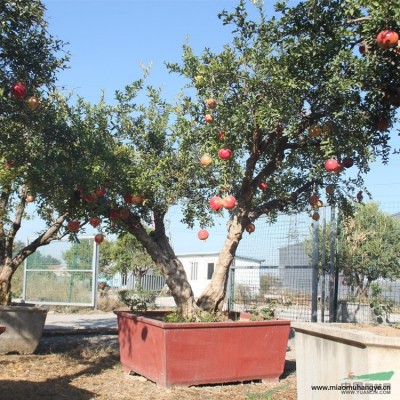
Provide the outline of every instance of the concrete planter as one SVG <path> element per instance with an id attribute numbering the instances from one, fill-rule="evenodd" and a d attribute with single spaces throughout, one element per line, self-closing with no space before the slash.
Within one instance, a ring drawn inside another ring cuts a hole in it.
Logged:
<path id="1" fill-rule="evenodd" d="M 338 301 L 337 322 L 350 323 L 363 323 L 367 324 L 376 323 L 377 319 L 370 305 L 365 303 L 360 303 L 344 301 Z"/>
<path id="2" fill-rule="evenodd" d="M 145 316 L 138 316 L 130 312 L 115 312 L 118 317 L 118 324 L 121 362 L 125 371 L 129 373 L 133 372 L 141 375 L 163 387 L 176 386 L 185 386 L 254 380 L 277 381 L 283 372 L 290 325 L 290 321 L 264 321 L 258 322 L 248 321 L 205 323 L 165 323 L 161 319 L 165 313 L 154 312 Z"/>
<path id="3" fill-rule="evenodd" d="M 25 354 L 32 354 L 35 350 L 41 338 L 45 321 L 47 315 L 48 307 L 28 305 L 13 305 L 9 306 L 0 306 L 0 325 L 6 328 L 5 333 L 1 336 L 0 345 L 0 354 L 8 354 L 12 353 Z"/>
<path id="4" fill-rule="evenodd" d="M 292 326 L 295 330 L 297 383 L 298 400 L 311 400 L 315 399 L 336 400 L 343 397 L 349 400 L 362 399 L 381 400 L 400 399 L 400 337 L 381 335 L 370 332 L 343 324 L 333 324 L 292 322 Z M 374 393 L 368 392 L 372 386 L 378 390 Z"/>

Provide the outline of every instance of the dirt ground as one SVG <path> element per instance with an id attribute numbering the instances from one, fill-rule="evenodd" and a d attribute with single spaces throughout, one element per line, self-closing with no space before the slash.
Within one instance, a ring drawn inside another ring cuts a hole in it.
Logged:
<path id="1" fill-rule="evenodd" d="M 382 336 L 400 337 L 400 331 L 399 327 L 394 327 L 383 324 L 381 325 L 373 325 L 361 324 L 350 323 L 346 324 L 340 324 L 342 329 L 351 329 L 367 331 Z"/>
<path id="2" fill-rule="evenodd" d="M 76 336 L 43 337 L 34 355 L 12 355 L 0 356 L 0 399 L 5 400 L 41 400 L 45 399 L 58 400 L 85 400 L 94 399 L 111 400 L 115 399 L 122 400 L 231 400 L 295 400 L 297 395 L 296 388 L 295 362 L 291 356 L 287 357 L 284 374 L 279 382 L 273 383 L 250 382 L 233 384 L 189 387 L 162 388 L 140 376 L 124 374 L 119 360 L 118 337 L 114 335 Z"/>

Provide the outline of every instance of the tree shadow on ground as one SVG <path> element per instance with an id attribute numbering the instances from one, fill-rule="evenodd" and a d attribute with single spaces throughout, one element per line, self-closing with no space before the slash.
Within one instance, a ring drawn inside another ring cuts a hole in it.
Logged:
<path id="1" fill-rule="evenodd" d="M 93 338 L 76 336 L 72 338 L 64 336 L 50 342 L 43 340 L 34 355 L 23 356 L 5 356 L 0 361 L 0 399 L 5 400 L 40 400 L 44 399 L 55 400 L 88 400 L 96 397 L 96 393 L 74 386 L 73 381 L 80 377 L 94 376 L 99 375 L 104 371 L 112 368 L 119 363 L 119 356 L 115 346 L 109 344 L 103 340 L 93 343 Z M 54 366 L 47 360 L 48 370 L 44 368 L 40 371 L 32 369 L 32 377 L 30 381 L 31 361 L 37 357 L 47 357 L 47 355 L 59 355 L 69 361 L 70 365 L 55 363 Z M 19 368 L 15 379 L 7 379 L 7 368 Z M 51 368 L 60 368 L 60 364 L 63 370 L 59 376 L 46 378 L 50 375 L 55 376 Z M 87 358 L 81 355 L 87 349 L 92 352 Z M 20 369 L 19 365 L 25 365 L 27 369 Z M 71 368 L 70 374 L 66 369 Z"/>
<path id="2" fill-rule="evenodd" d="M 51 336 L 43 336 L 40 341 L 38 346 L 34 354 L 40 355 L 53 354 L 77 353 L 81 349 L 85 347 L 108 347 L 112 348 L 117 352 L 119 347 L 118 335 L 114 334 L 96 334 L 92 335 L 85 333 L 87 334 L 81 334 L 67 335 L 63 334 Z"/>
<path id="3" fill-rule="evenodd" d="M 4 380 L 0 380 L 0 384 L 1 392 L 0 396 L 2 400 L 43 400 L 47 399 L 56 400 L 68 399 L 69 400 L 87 400 L 95 398 L 95 393 L 82 389 L 77 388 L 69 383 L 70 377 L 62 377 L 60 378 L 47 380 L 43 382 L 39 382 Z"/>

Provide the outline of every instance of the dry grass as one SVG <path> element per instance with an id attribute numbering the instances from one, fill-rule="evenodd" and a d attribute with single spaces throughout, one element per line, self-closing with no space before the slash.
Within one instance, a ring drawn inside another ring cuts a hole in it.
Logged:
<path id="1" fill-rule="evenodd" d="M 39 345 L 39 354 L 27 356 L 12 355 L 0 356 L 0 383 L 2 400 L 37 400 L 47 399 L 56 400 L 60 399 L 77 400 L 95 399 L 112 400 L 177 400 L 268 400 L 296 400 L 295 365 L 294 360 L 287 360 L 285 372 L 280 382 L 264 384 L 259 382 L 208 386 L 188 387 L 161 388 L 142 377 L 138 376 L 125 374 L 119 362 L 118 341 L 117 336 L 111 336 L 104 338 L 73 338 L 65 336 L 63 339 L 69 343 L 60 343 L 62 338 L 53 339 L 46 339 L 48 343 Z M 51 346 L 51 340 L 59 341 Z"/>
<path id="2" fill-rule="evenodd" d="M 97 310 L 104 311 L 108 311 L 106 312 L 112 311 L 126 307 L 126 306 L 118 297 L 117 293 L 112 291 L 102 291 L 104 292 L 100 292 L 100 294 L 97 299 Z"/>

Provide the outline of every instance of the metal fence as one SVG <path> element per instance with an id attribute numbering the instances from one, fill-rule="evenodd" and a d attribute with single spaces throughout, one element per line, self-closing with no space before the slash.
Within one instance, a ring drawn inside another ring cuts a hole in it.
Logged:
<path id="1" fill-rule="evenodd" d="M 312 266 L 304 266 L 296 268 L 261 267 L 254 266 L 252 267 L 233 267 L 231 271 L 231 277 L 229 285 L 228 306 L 233 311 L 251 311 L 262 308 L 269 308 L 274 310 L 276 318 L 311 322 L 313 313 L 312 306 Z M 352 295 L 352 289 L 343 283 L 343 276 L 339 274 L 338 294 L 335 302 L 334 317 L 330 319 L 328 278 L 325 282 L 325 292 L 323 288 L 323 281 L 320 274 L 318 281 L 317 304 L 317 321 L 331 322 L 378 323 L 384 322 L 389 323 L 400 323 L 400 281 L 393 281 L 380 279 L 378 283 L 381 290 L 380 301 L 376 302 L 372 294 L 362 302 L 356 301 Z M 260 283 L 257 285 L 253 284 L 258 278 Z"/>
<path id="2" fill-rule="evenodd" d="M 158 275 L 154 275 L 150 269 L 146 274 L 141 277 L 140 284 L 142 290 L 147 291 L 161 291 L 164 287 L 166 283 L 165 277 Z M 112 288 L 132 290 L 136 289 L 137 280 L 138 280 L 132 272 L 128 272 L 127 274 L 122 274 L 118 271 L 113 277 L 111 283 Z"/>
<path id="3" fill-rule="evenodd" d="M 24 264 L 24 280 L 22 297 L 24 301 L 40 304 L 59 305 L 95 306 L 96 302 L 98 259 L 98 247 L 92 237 L 80 237 L 74 242 L 67 240 L 56 240 L 27 257 Z"/>
<path id="4" fill-rule="evenodd" d="M 257 237 L 247 237 L 237 250 L 242 254 L 246 252 L 264 260 L 263 265 L 255 265 L 251 267 L 232 267 L 228 288 L 228 308 L 237 311 L 260 309 L 274 310 L 276 317 L 302 321 L 381 323 L 400 323 L 400 280 L 386 278 L 376 275 L 370 285 L 363 297 L 357 296 L 357 289 L 342 266 L 362 265 L 363 252 L 358 251 L 357 259 L 349 257 L 345 260 L 340 259 L 341 244 L 344 239 L 341 231 L 339 213 L 333 208 L 327 207 L 321 211 L 321 217 L 318 222 L 312 221 L 308 212 L 290 216 L 282 214 L 272 225 L 260 219 L 256 224 Z M 397 243 L 383 240 L 377 244 L 381 254 L 394 250 L 388 247 Z M 380 209 L 391 218 L 398 218 L 399 207 Z M 367 245 L 368 241 L 373 240 L 367 232 L 360 246 L 370 252 L 372 247 Z M 371 225 L 377 223 L 375 231 L 383 231 L 382 220 L 370 220 Z"/>

